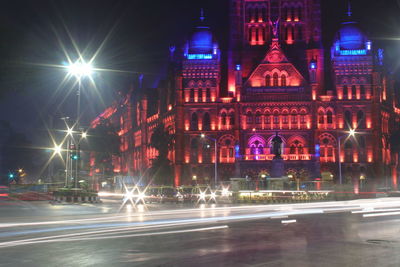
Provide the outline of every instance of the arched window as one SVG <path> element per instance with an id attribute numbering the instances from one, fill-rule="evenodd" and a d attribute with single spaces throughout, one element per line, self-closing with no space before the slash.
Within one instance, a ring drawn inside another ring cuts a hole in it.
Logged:
<path id="1" fill-rule="evenodd" d="M 250 152 L 252 155 L 257 155 L 264 154 L 265 142 L 262 138 L 255 136 L 254 136 L 249 140 L 249 144 Z"/>
<path id="2" fill-rule="evenodd" d="M 207 131 L 211 130 L 211 123 L 210 116 L 208 112 L 207 111 L 204 115 L 203 120 L 203 128 L 206 132 Z"/>
<path id="3" fill-rule="evenodd" d="M 353 146 L 351 141 L 349 140 L 348 139 L 345 143 L 345 149 L 352 149 Z"/>
<path id="4" fill-rule="evenodd" d="M 281 86 L 286 86 L 287 82 L 286 84 L 286 75 L 282 74 L 281 77 Z"/>
<path id="5" fill-rule="evenodd" d="M 206 91 L 206 101 L 210 101 L 211 96 L 210 89 L 211 88 L 207 88 Z"/>
<path id="6" fill-rule="evenodd" d="M 266 75 L 265 78 L 265 85 L 266 87 L 270 87 L 271 85 L 271 76 L 270 75 Z"/>
<path id="7" fill-rule="evenodd" d="M 298 18 L 300 21 L 302 18 L 302 8 L 300 6 L 297 8 L 297 12 Z"/>
<path id="8" fill-rule="evenodd" d="M 296 27 L 296 39 L 300 41 L 303 39 L 302 26 L 299 24 L 297 24 Z"/>
<path id="9" fill-rule="evenodd" d="M 283 113 L 282 118 L 282 123 L 284 124 L 288 124 L 288 114 L 287 113 Z"/>
<path id="10" fill-rule="evenodd" d="M 198 117 L 196 113 L 193 113 L 191 117 L 191 124 L 190 129 L 194 131 L 197 131 L 198 129 Z"/>
<path id="11" fill-rule="evenodd" d="M 278 124 L 279 122 L 279 114 L 277 111 L 273 113 L 273 122 L 274 124 Z"/>
<path id="12" fill-rule="evenodd" d="M 203 100 L 203 92 L 202 94 L 203 90 L 200 88 L 199 87 L 198 94 L 198 102 L 202 102 Z"/>
<path id="13" fill-rule="evenodd" d="M 190 161 L 193 163 L 197 163 L 198 161 L 198 141 L 195 137 L 193 140 L 192 138 L 190 149 Z"/>
<path id="14" fill-rule="evenodd" d="M 230 112 L 229 115 L 229 125 L 234 125 L 235 123 L 235 116 L 234 112 Z"/>
<path id="15" fill-rule="evenodd" d="M 291 114 L 291 120 L 292 124 L 296 124 L 297 122 L 297 112 L 295 111 L 294 110 Z"/>
<path id="16" fill-rule="evenodd" d="M 352 115 L 350 111 L 348 110 L 346 110 L 345 113 L 345 120 L 346 126 L 347 128 L 351 128 L 352 126 Z"/>
<path id="17" fill-rule="evenodd" d="M 328 110 L 327 113 L 327 122 L 328 124 L 332 124 L 333 122 L 333 115 L 332 111 Z"/>
<path id="18" fill-rule="evenodd" d="M 356 85 L 352 85 L 352 92 L 353 98 L 356 94 L 357 89 L 356 91 Z"/>
<path id="19" fill-rule="evenodd" d="M 363 97 L 365 94 L 365 86 L 364 85 L 360 85 L 360 93 Z"/>
<path id="20" fill-rule="evenodd" d="M 358 128 L 364 129 L 365 127 L 365 121 L 364 112 L 360 110 L 357 112 L 357 116 Z"/>
<path id="21" fill-rule="evenodd" d="M 290 147 L 290 154 L 296 154 L 296 147 L 293 143 Z"/>
<path id="22" fill-rule="evenodd" d="M 336 145 L 335 140 L 333 136 L 329 134 L 323 134 L 319 137 L 320 143 L 320 157 L 321 161 L 326 162 L 333 162 L 336 160 L 334 156 L 335 146 Z"/>
<path id="23" fill-rule="evenodd" d="M 348 99 L 348 89 L 347 85 L 344 85 L 343 88 L 343 97 L 344 99 Z"/>
<path id="24" fill-rule="evenodd" d="M 257 124 L 261 124 L 262 120 L 261 122 L 261 113 L 258 111 L 257 110 L 255 117 L 255 123 Z"/>
<path id="25" fill-rule="evenodd" d="M 227 121 L 226 118 L 227 116 L 225 112 L 222 112 L 221 117 L 221 123 L 222 125 L 226 125 Z"/>
<path id="26" fill-rule="evenodd" d="M 194 89 L 190 89 L 190 101 L 193 102 L 194 100 L 194 93 L 195 95 Z"/>
<path id="27" fill-rule="evenodd" d="M 360 148 L 365 148 L 366 146 L 365 137 L 363 136 L 359 136 L 358 140 Z"/>
<path id="28" fill-rule="evenodd" d="M 279 80 L 278 75 L 279 74 L 275 73 L 273 75 L 273 86 L 275 87 L 279 86 Z"/>
<path id="29" fill-rule="evenodd" d="M 321 109 L 318 113 L 318 123 L 320 124 L 324 124 L 324 113 Z"/>
<path id="30" fill-rule="evenodd" d="M 248 124 L 252 124 L 253 122 L 253 117 L 251 111 L 248 111 L 246 114 L 246 121 Z"/>

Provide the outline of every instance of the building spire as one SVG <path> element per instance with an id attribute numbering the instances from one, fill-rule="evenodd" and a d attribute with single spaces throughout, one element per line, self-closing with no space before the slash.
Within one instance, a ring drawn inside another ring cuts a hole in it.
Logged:
<path id="1" fill-rule="evenodd" d="M 200 21 L 203 22 L 204 22 L 205 18 L 204 14 L 204 10 L 205 9 L 201 8 L 200 17 Z"/>
<path id="2" fill-rule="evenodd" d="M 348 2 L 348 7 L 347 16 L 350 18 L 352 15 L 352 9 L 350 0 Z"/>

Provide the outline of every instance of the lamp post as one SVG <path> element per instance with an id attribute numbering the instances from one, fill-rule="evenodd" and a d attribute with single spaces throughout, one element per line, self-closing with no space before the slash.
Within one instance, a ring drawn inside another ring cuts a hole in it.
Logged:
<path id="1" fill-rule="evenodd" d="M 81 57 L 80 59 L 76 61 L 77 62 L 71 64 L 67 67 L 69 75 L 77 77 L 76 78 L 78 83 L 77 96 L 77 102 L 76 125 L 76 129 L 80 130 L 79 126 L 80 114 L 81 91 L 81 84 L 82 78 L 86 77 L 90 77 L 93 71 L 93 68 L 90 62 L 85 62 Z M 76 160 L 76 164 L 75 169 L 76 173 L 75 178 L 75 188 L 79 187 L 78 186 L 79 170 L 79 164 L 80 158 L 79 160 L 80 148 L 78 143 L 76 149 L 78 156 Z M 84 137 L 83 134 L 82 132 L 82 137 Z"/>
<path id="2" fill-rule="evenodd" d="M 217 170 L 217 161 L 218 163 L 217 154 L 217 139 L 210 137 L 209 137 L 202 133 L 201 136 L 202 139 L 206 138 L 211 140 L 214 141 L 215 158 L 214 175 L 214 183 L 215 189 L 217 186 L 218 177 Z"/>
<path id="3" fill-rule="evenodd" d="M 338 158 L 339 176 L 339 183 L 342 184 L 343 182 L 342 177 L 341 160 L 340 158 L 341 154 L 341 140 L 343 137 L 347 137 L 354 136 L 356 132 L 355 129 L 350 129 L 348 135 L 343 135 L 338 137 Z"/>

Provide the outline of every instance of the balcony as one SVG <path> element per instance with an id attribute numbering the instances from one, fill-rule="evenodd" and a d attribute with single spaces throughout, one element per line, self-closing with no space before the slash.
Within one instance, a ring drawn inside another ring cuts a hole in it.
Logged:
<path id="1" fill-rule="evenodd" d="M 251 154 L 247 154 L 244 156 L 244 160 L 251 161 L 255 160 L 256 161 L 272 161 L 275 155 L 271 154 L 261 154 L 255 155 Z M 311 160 L 312 158 L 312 154 L 285 154 L 281 155 L 284 160 L 294 161 L 295 160 L 303 160 L 301 161 Z"/>

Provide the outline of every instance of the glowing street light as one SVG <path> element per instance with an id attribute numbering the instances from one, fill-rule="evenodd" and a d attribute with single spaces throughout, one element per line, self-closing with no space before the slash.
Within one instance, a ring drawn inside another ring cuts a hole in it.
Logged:
<path id="1" fill-rule="evenodd" d="M 61 146 L 62 145 L 55 145 L 53 149 L 54 150 L 54 154 L 61 154 L 62 149 Z"/>
<path id="2" fill-rule="evenodd" d="M 87 138 L 87 133 L 86 132 L 82 132 L 82 138 Z"/>
<path id="3" fill-rule="evenodd" d="M 79 79 L 82 77 L 86 76 L 90 76 L 93 72 L 93 67 L 90 62 L 88 63 L 81 59 L 80 59 L 73 63 L 67 66 L 68 72 L 69 74 L 74 76 L 78 78 Z"/>
<path id="4" fill-rule="evenodd" d="M 72 136 L 73 134 L 73 128 L 68 128 L 67 131 L 67 135 Z"/>

